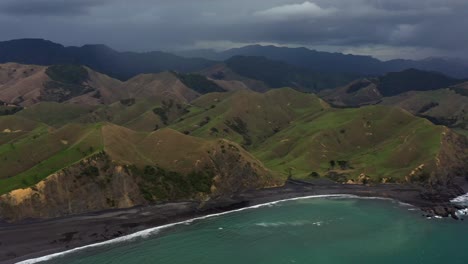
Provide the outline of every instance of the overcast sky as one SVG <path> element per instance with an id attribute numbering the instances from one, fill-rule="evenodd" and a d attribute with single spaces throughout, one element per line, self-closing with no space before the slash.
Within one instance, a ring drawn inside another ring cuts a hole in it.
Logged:
<path id="1" fill-rule="evenodd" d="M 372 55 L 382 59 L 399 58 L 422 58 L 436 56 L 447 56 L 468 58 L 468 0 L 265 0 L 0 0 L 0 40 L 20 38 L 44 38 L 66 45 L 105 44 L 118 50 L 140 51 L 203 48 L 225 49 L 254 43 L 293 46 L 304 46 L 320 50 Z"/>

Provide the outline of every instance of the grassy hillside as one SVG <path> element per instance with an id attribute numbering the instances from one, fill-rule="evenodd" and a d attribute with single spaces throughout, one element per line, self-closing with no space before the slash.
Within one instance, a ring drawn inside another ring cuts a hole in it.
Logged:
<path id="1" fill-rule="evenodd" d="M 14 189 L 29 186 L 40 181 L 51 174 L 101 150 L 102 150 L 102 139 L 100 133 L 100 129 L 101 125 L 97 124 L 88 126 L 75 124 L 71 124 L 55 130 L 43 125 L 18 138 L 0 146 L 0 169 L 2 173 L 0 180 L 0 193 L 4 193 Z"/>
<path id="2" fill-rule="evenodd" d="M 37 128 L 46 125 L 18 116 L 13 116 L 0 116 L 0 145 L 7 143 L 12 140 L 20 137 L 24 135 Z"/>
<path id="3" fill-rule="evenodd" d="M 268 139 L 263 145 L 254 150 L 254 154 L 262 160 L 271 168 L 277 171 L 290 172 L 292 176 L 301 178 L 308 177 L 326 176 L 338 181 L 345 182 L 350 179 L 358 181 L 360 176 L 369 177 L 368 181 L 379 182 L 384 180 L 405 181 L 404 177 L 421 164 L 433 163 L 440 147 L 443 128 L 435 126 L 426 120 L 414 117 L 407 113 L 398 109 L 375 106 L 356 109 L 338 110 L 332 109 L 316 117 L 306 117 L 296 122 L 294 126 L 290 127 Z"/>
<path id="4" fill-rule="evenodd" d="M 432 91 L 423 91 L 406 93 L 396 96 L 384 98 L 381 104 L 388 105 L 392 105 L 400 107 L 416 115 L 427 118 L 433 123 L 447 126 L 458 129 L 468 130 L 468 97 L 461 95 L 455 91 L 449 88 Z"/>
<path id="5" fill-rule="evenodd" d="M 263 170 L 262 175 L 267 173 L 265 168 L 252 156 L 234 144 L 223 140 L 206 140 L 185 135 L 174 130 L 168 129 L 161 129 L 152 133 L 135 131 L 124 127 L 108 123 L 96 123 L 94 124 L 69 124 L 57 129 L 53 129 L 44 125 L 39 125 L 21 136 L 10 140 L 4 144 L 0 145 L 0 169 L 2 173 L 0 180 L 0 195 L 15 189 L 32 186 L 52 174 L 103 152 L 115 163 L 136 168 L 134 173 L 143 173 L 144 167 L 151 166 L 179 173 L 187 174 L 204 170 L 208 167 L 213 168 L 212 162 L 219 158 L 236 157 L 238 163 L 241 160 L 247 164 L 257 164 L 255 170 Z M 234 164 L 232 160 L 226 164 Z"/>
<path id="6" fill-rule="evenodd" d="M 80 118 L 81 122 L 91 123 L 96 122 L 109 122 L 139 131 L 153 131 L 166 126 L 187 112 L 187 107 L 185 104 L 177 102 L 171 99 L 160 98 L 158 99 L 124 99 L 106 106 L 102 106 L 94 111 Z"/>
<path id="7" fill-rule="evenodd" d="M 392 72 L 377 78 L 367 78 L 356 80 L 344 86 L 334 89 L 325 90 L 320 92 L 320 96 L 332 104 L 337 106 L 352 107 L 379 103 L 383 97 L 388 97 L 395 96 L 412 91 L 431 91 L 449 87 L 462 81 L 460 80 L 451 78 L 439 73 L 423 71 L 414 69 L 410 69 L 399 72 Z M 463 87 L 455 85 L 452 89 L 457 91 L 463 94 Z"/>
<path id="8" fill-rule="evenodd" d="M 356 107 L 366 105 L 370 105 L 375 104 L 380 102 L 383 97 L 379 90 L 379 83 L 377 78 L 364 78 L 352 82 L 342 87 L 334 89 L 329 89 L 321 91 L 318 95 L 329 103 L 337 107 Z"/>
<path id="9" fill-rule="evenodd" d="M 182 120 L 171 127 L 191 135 L 209 138 L 228 138 L 242 144 L 271 169 L 287 176 L 302 178 L 324 176 L 342 182 L 350 180 L 357 182 L 364 180 L 376 182 L 389 181 L 403 181 L 417 167 L 424 164 L 426 169 L 423 173 L 430 173 L 441 147 L 441 139 L 444 128 L 433 124 L 425 119 L 418 118 L 403 110 L 396 108 L 381 106 L 371 106 L 353 109 L 339 109 L 331 108 L 314 95 L 302 94 L 291 89 L 280 89 L 261 94 L 249 91 L 242 91 L 229 94 L 208 94 L 193 102 L 195 111 L 182 117 Z"/>
<path id="10" fill-rule="evenodd" d="M 188 114 L 184 115 L 179 121 L 170 127 L 194 136 L 226 138 L 237 142 L 247 147 L 251 147 L 257 145 L 276 133 L 289 126 L 298 117 L 306 113 L 315 114 L 329 107 L 327 104 L 314 95 L 302 93 L 289 88 L 271 90 L 263 94 L 247 90 L 230 93 L 212 93 L 201 97 L 193 102 Z"/>
<path id="11" fill-rule="evenodd" d="M 33 120 L 44 123 L 48 125 L 56 127 L 60 127 L 66 124 L 78 119 L 83 116 L 91 112 L 98 107 L 94 106 L 77 104 L 60 103 L 54 102 L 42 102 L 26 108 L 15 115 L 23 117 L 28 119 Z"/>

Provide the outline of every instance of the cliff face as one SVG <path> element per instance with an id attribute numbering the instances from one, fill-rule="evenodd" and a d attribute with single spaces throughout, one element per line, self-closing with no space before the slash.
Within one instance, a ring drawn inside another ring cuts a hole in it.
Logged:
<path id="1" fill-rule="evenodd" d="M 466 174 L 468 171 L 468 138 L 460 135 L 448 129 L 443 134 L 441 145 L 441 149 L 436 159 L 436 173 L 438 176 L 436 182 L 431 182 L 429 184 L 443 186 L 456 184 L 458 178 L 463 178 L 468 179 L 468 175 Z"/>
<path id="2" fill-rule="evenodd" d="M 427 173 L 427 179 L 422 183 L 425 187 L 425 191 L 421 195 L 426 199 L 435 202 L 446 202 L 457 196 L 463 195 L 466 191 L 462 188 L 467 185 L 468 177 L 466 173 L 468 170 L 468 138 L 460 135 L 448 129 L 447 129 L 442 133 L 441 142 L 441 147 L 439 152 L 435 159 L 434 166 L 430 169 L 431 173 Z M 428 169 L 422 168 L 418 170 L 423 171 Z"/>
<path id="3" fill-rule="evenodd" d="M 111 208 L 124 208 L 146 203 L 142 197 L 137 182 L 137 178 L 131 175 L 125 167 L 112 163 L 105 154 L 100 154 L 61 171 L 51 175 L 31 188 L 15 190 L 7 194 L 0 196 L 0 216 L 8 220 L 13 221 L 31 218 L 49 218 L 56 217 Z"/>
<path id="4" fill-rule="evenodd" d="M 209 155 L 210 159 L 206 164 L 196 164 L 201 170 L 192 172 L 188 174 L 165 170 L 155 166 L 148 166 L 141 168 L 112 161 L 107 154 L 101 153 L 51 175 L 31 188 L 15 190 L 7 194 L 0 196 L 0 218 L 11 222 L 29 219 L 45 219 L 108 209 L 127 208 L 139 205 L 146 205 L 154 202 L 171 201 L 182 199 L 206 200 L 214 197 L 230 195 L 236 192 L 272 186 L 279 184 L 261 164 L 237 146 L 228 142 L 221 141 L 212 148 Z"/>
<path id="5" fill-rule="evenodd" d="M 212 165 L 216 173 L 211 190 L 211 196 L 221 196 L 247 190 L 251 190 L 260 188 L 277 186 L 283 184 L 283 182 L 276 178 L 272 177 L 271 173 L 266 169 L 252 156 L 243 150 L 237 145 L 225 140 L 220 140 L 217 148 L 211 153 L 210 157 L 212 161 Z"/>

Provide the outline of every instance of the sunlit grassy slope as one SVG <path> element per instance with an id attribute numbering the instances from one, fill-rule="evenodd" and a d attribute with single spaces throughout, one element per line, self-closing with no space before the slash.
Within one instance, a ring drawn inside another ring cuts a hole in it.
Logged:
<path id="1" fill-rule="evenodd" d="M 440 148 L 443 127 L 437 126 L 422 118 L 418 118 L 403 110 L 391 107 L 373 106 L 351 109 L 334 109 L 315 96 L 298 92 L 290 89 L 279 89 L 263 94 L 246 91 L 237 92 L 232 94 L 210 94 L 202 97 L 194 102 L 194 111 L 172 126 L 174 128 L 196 136 L 229 138 L 240 143 L 273 170 L 301 178 L 319 175 L 328 175 L 332 172 L 346 175 L 346 179 L 356 179 L 361 173 L 376 181 L 380 181 L 384 178 L 400 180 L 421 164 L 433 162 Z"/>

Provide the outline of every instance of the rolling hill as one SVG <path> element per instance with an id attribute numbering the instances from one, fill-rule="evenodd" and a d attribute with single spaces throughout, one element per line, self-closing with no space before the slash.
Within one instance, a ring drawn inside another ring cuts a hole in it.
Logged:
<path id="1" fill-rule="evenodd" d="M 160 101 L 163 99 L 186 103 L 205 93 L 225 91 L 219 86 L 200 74 L 188 74 L 172 72 L 165 72 L 149 74 L 140 74 L 124 82 L 112 78 L 83 66 L 71 65 L 53 65 L 48 67 L 33 65 L 26 65 L 14 63 L 0 64 L 0 100 L 4 106 L 2 106 L 6 114 L 13 113 L 15 109 L 8 109 L 7 105 L 25 107 L 41 102 L 63 102 L 82 105 L 93 105 L 110 104 L 121 100 L 134 99 L 145 99 L 152 98 Z"/>
<path id="2" fill-rule="evenodd" d="M 14 63 L 0 64 L 0 96 L 0 100 L 6 103 L 22 106 L 28 106 L 42 101 L 63 102 L 75 100 L 81 103 L 92 104 L 98 104 L 102 102 L 111 102 L 119 92 L 118 87 L 120 82 L 96 72 L 86 67 L 70 65 L 56 65 L 48 67 L 33 65 L 25 65 Z"/>
<path id="3" fill-rule="evenodd" d="M 386 105 L 391 105 L 400 107 L 416 115 L 427 118 L 436 124 L 444 125 L 450 127 L 461 130 L 468 130 L 468 97 L 461 95 L 449 88 L 430 91 L 417 91 L 409 92 L 395 96 L 384 98 L 381 104 Z"/>
<path id="4" fill-rule="evenodd" d="M 241 144 L 273 170 L 294 177 L 303 178 L 325 176 L 337 181 L 346 182 L 385 182 L 427 181 L 431 178 L 446 177 L 435 171 L 444 169 L 436 162 L 442 155 L 453 155 L 444 153 L 446 148 L 454 147 L 461 155 L 445 166 L 457 172 L 466 170 L 464 159 L 468 153 L 465 143 L 452 147 L 449 139 L 453 137 L 462 142 L 467 139 L 457 135 L 443 127 L 437 126 L 422 118 L 418 118 L 399 108 L 380 106 L 371 106 L 352 109 L 338 109 L 330 107 L 314 95 L 306 95 L 291 89 L 277 89 L 263 94 L 247 91 L 241 91 L 229 94 L 208 94 L 193 102 L 194 106 L 202 109 L 198 112 L 184 116 L 171 127 L 180 131 L 200 137 L 209 138 L 228 138 Z"/>
<path id="5" fill-rule="evenodd" d="M 392 72 L 380 77 L 372 78 L 365 78 L 354 81 L 342 87 L 335 89 L 331 89 L 323 91 L 319 95 L 333 105 L 346 107 L 348 106 L 353 107 L 378 103 L 384 97 L 394 96 L 403 93 L 411 91 L 430 91 L 448 87 L 456 84 L 462 82 L 462 80 L 451 78 L 435 72 L 429 72 L 413 69 L 410 69 L 399 72 Z"/>
<path id="6" fill-rule="evenodd" d="M 360 79 L 340 88 L 323 91 L 319 94 L 329 103 L 338 107 L 358 107 L 369 105 L 379 104 L 399 107 L 408 111 L 415 115 L 428 119 L 435 124 L 448 126 L 466 134 L 467 125 L 468 97 L 466 91 L 466 83 L 460 83 L 461 80 L 454 79 L 437 73 L 420 71 L 411 69 L 402 72 L 390 73 L 378 78 L 370 78 Z"/>

